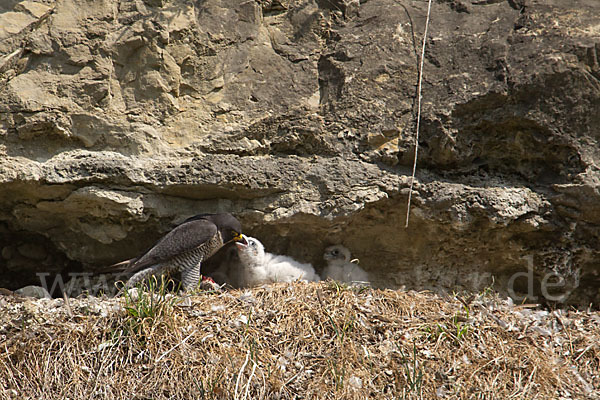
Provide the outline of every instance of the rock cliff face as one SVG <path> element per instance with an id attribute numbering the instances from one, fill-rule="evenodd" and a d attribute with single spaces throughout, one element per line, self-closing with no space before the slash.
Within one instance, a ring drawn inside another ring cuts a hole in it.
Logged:
<path id="1" fill-rule="evenodd" d="M 39 281 L 35 273 L 55 274 L 94 269 L 138 254 L 177 223 L 196 213 L 230 211 L 243 221 L 245 232 L 260 238 L 270 252 L 288 254 L 321 269 L 323 248 L 342 242 L 373 276 L 375 286 L 480 290 L 494 282 L 495 288 L 516 297 L 581 304 L 600 301 L 600 146 L 600 3 L 594 0 L 434 0 L 425 57 L 419 161 L 409 228 L 404 227 L 415 127 L 418 60 L 428 1 L 392 0 L 227 0 L 9 1 L 0 7 L 0 285 L 12 288 Z"/>

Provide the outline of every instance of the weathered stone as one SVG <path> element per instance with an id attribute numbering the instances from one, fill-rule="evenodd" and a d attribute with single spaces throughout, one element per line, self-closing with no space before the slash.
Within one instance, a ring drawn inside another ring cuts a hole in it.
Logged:
<path id="1" fill-rule="evenodd" d="M 25 13 L 19 12 L 8 12 L 0 15 L 0 25 L 2 28 L 0 31 L 0 39 L 8 38 L 11 34 L 18 34 L 35 21 L 35 18 Z"/>
<path id="2" fill-rule="evenodd" d="M 25 257 L 31 259 L 39 261 L 45 260 L 48 255 L 44 247 L 38 244 L 32 243 L 26 243 L 19 245 L 17 249 L 20 254 Z"/>
<path id="3" fill-rule="evenodd" d="M 47 290 L 42 287 L 30 285 L 19 289 L 15 290 L 15 293 L 23 296 L 36 298 L 40 299 L 47 298 L 51 298 L 51 297 Z"/>
<path id="4" fill-rule="evenodd" d="M 38 19 L 51 10 L 51 7 L 44 4 L 38 2 L 30 1 L 26 0 L 19 3 L 13 7 L 15 11 L 25 12 Z"/>
<path id="5" fill-rule="evenodd" d="M 137 255 L 177 223 L 198 212 L 232 212 L 242 220 L 245 232 L 259 238 L 270 252 L 287 254 L 321 268 L 323 248 L 341 242 L 357 257 L 379 287 L 480 290 L 495 281 L 495 288 L 516 297 L 526 293 L 531 300 L 556 299 L 576 304 L 597 303 L 600 268 L 600 163 L 599 140 L 600 58 L 599 3 L 587 1 L 434 1 L 425 55 L 417 173 L 409 226 L 404 229 L 407 197 L 414 156 L 416 93 L 421 39 L 428 2 L 391 1 L 203 1 L 68 1 L 39 3 L 26 0 L 2 12 L 0 19 L 15 18 L 0 28 L 0 215 L 9 232 L 0 234 L 2 248 L 18 249 L 10 233 L 31 234 L 56 261 L 55 267 L 40 259 L 38 270 L 91 269 Z M 10 268 L 28 271 L 35 266 L 1 258 L 0 272 Z M 564 281 L 544 295 L 558 274 Z"/>
<path id="6" fill-rule="evenodd" d="M 1 253 L 3 259 L 8 260 L 12 258 L 15 252 L 15 250 L 13 246 L 6 246 L 2 248 L 2 252 Z"/>

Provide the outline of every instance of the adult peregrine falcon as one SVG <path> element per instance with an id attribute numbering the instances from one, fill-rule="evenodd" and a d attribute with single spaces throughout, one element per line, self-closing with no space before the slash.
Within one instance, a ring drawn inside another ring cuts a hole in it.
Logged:
<path id="1" fill-rule="evenodd" d="M 149 277 L 167 272 L 181 272 L 181 280 L 185 291 L 193 290 L 199 282 L 201 262 L 211 256 L 225 244 L 232 241 L 245 243 L 240 222 L 229 213 L 221 214 L 200 214 L 188 219 L 173 229 L 161 239 L 149 250 L 137 258 L 114 265 L 121 267 L 125 273 L 135 273 L 126 283 L 125 288 L 130 288 Z"/>
<path id="2" fill-rule="evenodd" d="M 322 275 L 324 279 L 330 278 L 337 281 L 349 283 L 354 282 L 369 283 L 369 274 L 356 264 L 351 262 L 351 254 L 349 250 L 342 245 L 334 245 L 326 248 L 323 257 L 327 262 L 327 265 L 323 271 Z"/>

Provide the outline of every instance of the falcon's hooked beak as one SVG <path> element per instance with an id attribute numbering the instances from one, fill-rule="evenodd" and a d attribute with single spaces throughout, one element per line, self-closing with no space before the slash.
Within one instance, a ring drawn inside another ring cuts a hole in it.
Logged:
<path id="1" fill-rule="evenodd" d="M 246 245 L 248 244 L 246 239 L 244 235 L 240 233 L 234 232 L 236 233 L 233 238 L 233 241 L 241 244 Z"/>

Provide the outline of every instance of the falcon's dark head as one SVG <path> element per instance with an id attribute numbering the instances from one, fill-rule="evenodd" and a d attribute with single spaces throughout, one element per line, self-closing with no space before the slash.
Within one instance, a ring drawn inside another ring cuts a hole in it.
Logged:
<path id="1" fill-rule="evenodd" d="M 228 213 L 224 213 L 222 214 L 210 214 L 203 217 L 214 223 L 217 227 L 222 237 L 223 243 L 226 243 L 231 241 L 240 242 L 246 242 L 242 234 L 242 230 L 241 223 L 234 217 Z"/>

